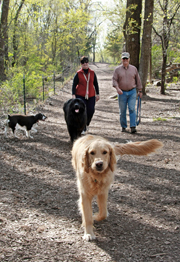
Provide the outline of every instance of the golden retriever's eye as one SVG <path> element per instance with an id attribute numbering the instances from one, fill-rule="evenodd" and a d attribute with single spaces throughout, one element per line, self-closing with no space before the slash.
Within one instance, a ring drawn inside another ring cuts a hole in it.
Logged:
<path id="1" fill-rule="evenodd" d="M 90 152 L 91 155 L 95 155 L 95 152 L 93 151 Z"/>
<path id="2" fill-rule="evenodd" d="M 104 150 L 103 153 L 104 155 L 107 154 L 107 151 Z"/>

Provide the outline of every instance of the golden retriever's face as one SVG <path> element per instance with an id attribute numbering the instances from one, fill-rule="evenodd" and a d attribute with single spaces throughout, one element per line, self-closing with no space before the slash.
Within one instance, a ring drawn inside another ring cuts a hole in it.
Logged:
<path id="1" fill-rule="evenodd" d="M 107 143 L 103 141 L 97 140 L 92 142 L 86 152 L 86 160 L 88 162 L 84 165 L 88 168 L 87 169 L 91 168 L 95 173 L 101 173 L 109 167 L 111 168 L 112 160 L 112 148 L 108 142 Z"/>

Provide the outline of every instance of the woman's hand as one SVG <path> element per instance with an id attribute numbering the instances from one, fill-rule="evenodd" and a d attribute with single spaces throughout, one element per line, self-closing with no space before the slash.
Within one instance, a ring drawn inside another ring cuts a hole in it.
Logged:
<path id="1" fill-rule="evenodd" d="M 96 95 L 96 103 L 100 98 L 100 96 L 98 95 Z"/>

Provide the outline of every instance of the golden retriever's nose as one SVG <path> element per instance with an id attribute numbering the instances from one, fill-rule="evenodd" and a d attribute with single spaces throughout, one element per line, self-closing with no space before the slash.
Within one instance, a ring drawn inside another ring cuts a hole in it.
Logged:
<path id="1" fill-rule="evenodd" d="M 103 166 L 103 161 L 101 160 L 99 161 L 97 161 L 96 164 L 96 169 L 98 170 L 102 170 Z"/>

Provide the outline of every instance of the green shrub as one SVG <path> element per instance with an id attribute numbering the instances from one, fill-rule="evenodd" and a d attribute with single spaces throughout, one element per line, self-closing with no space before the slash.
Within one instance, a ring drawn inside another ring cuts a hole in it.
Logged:
<path id="1" fill-rule="evenodd" d="M 173 83 L 179 82 L 178 81 L 178 77 L 173 77 Z"/>

